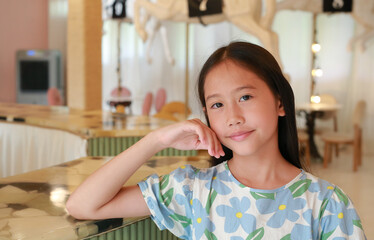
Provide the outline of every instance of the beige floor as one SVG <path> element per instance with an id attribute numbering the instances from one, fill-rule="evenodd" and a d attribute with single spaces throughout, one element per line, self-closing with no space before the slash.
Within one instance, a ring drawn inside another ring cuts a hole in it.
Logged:
<path id="1" fill-rule="evenodd" d="M 340 151 L 340 155 L 338 158 L 334 156 L 332 161 L 328 168 L 324 169 L 321 163 L 312 163 L 312 173 L 317 176 L 339 186 L 341 188 L 347 193 L 353 202 L 361 218 L 367 239 L 374 239 L 374 164 L 374 155 L 364 154 L 362 166 L 355 172 L 352 171 L 352 165 L 353 157 L 351 147 L 345 147 L 343 146 Z"/>

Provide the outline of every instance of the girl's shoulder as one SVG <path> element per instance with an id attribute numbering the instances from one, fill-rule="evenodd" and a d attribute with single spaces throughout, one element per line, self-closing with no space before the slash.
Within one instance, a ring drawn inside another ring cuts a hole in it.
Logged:
<path id="1" fill-rule="evenodd" d="M 319 197 L 320 198 L 324 199 L 339 198 L 348 198 L 348 197 L 344 191 L 336 185 L 328 181 L 307 172 L 305 172 L 304 176 L 309 185 L 308 190 L 313 193 L 318 193 Z"/>

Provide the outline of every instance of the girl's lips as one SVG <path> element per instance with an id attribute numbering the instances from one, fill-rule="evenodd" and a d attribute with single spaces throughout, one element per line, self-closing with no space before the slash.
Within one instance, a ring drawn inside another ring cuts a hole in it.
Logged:
<path id="1" fill-rule="evenodd" d="M 244 132 L 240 132 L 234 133 L 229 136 L 229 138 L 235 141 L 241 141 L 248 137 L 248 136 L 252 134 L 253 131 L 246 131 Z"/>

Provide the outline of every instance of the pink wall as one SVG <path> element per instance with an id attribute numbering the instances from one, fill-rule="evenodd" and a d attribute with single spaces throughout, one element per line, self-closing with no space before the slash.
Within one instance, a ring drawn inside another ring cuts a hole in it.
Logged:
<path id="1" fill-rule="evenodd" d="M 1 11 L 0 18 L 0 102 L 16 102 L 16 85 L 15 62 L 15 55 L 17 50 L 22 49 L 48 49 L 48 0 L 8 0 L 4 1 L 0 1 L 0 7 Z"/>

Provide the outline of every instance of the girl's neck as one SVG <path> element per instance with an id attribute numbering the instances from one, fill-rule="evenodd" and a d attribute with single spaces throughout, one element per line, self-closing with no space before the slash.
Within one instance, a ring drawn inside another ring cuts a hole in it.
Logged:
<path id="1" fill-rule="evenodd" d="M 244 185 L 248 187 L 259 189 L 275 189 L 280 187 L 286 184 L 296 177 L 300 173 L 300 169 L 294 166 L 290 163 L 285 160 L 279 152 L 278 153 L 265 156 L 256 156 L 246 157 L 234 155 L 232 159 L 228 161 L 228 165 L 231 172 L 236 179 Z"/>

